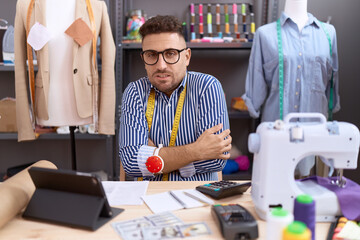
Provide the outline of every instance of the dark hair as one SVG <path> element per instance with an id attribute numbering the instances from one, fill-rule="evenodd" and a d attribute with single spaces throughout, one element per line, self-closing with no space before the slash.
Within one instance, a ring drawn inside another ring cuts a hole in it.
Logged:
<path id="1" fill-rule="evenodd" d="M 182 26 L 181 22 L 175 17 L 170 15 L 160 16 L 162 15 L 158 15 L 156 16 L 151 18 L 146 21 L 140 28 L 139 32 L 143 40 L 147 35 L 151 34 L 164 33 L 177 33 L 181 36 L 183 37 Z"/>

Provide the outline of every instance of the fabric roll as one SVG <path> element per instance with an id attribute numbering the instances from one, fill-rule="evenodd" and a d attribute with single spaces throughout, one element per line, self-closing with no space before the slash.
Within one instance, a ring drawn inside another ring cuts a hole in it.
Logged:
<path id="1" fill-rule="evenodd" d="M 46 160 L 40 160 L 32 165 L 13 176 L 2 183 L 0 185 L 0 228 L 24 209 L 30 200 L 35 190 L 35 186 L 27 170 L 32 167 L 39 167 L 56 169 L 57 167 L 52 163 Z"/>

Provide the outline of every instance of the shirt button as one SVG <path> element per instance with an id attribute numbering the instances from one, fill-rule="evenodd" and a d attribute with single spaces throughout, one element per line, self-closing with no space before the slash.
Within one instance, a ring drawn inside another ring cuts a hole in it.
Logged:
<path id="1" fill-rule="evenodd" d="M 299 56 L 302 56 L 302 52 L 299 52 Z"/>
<path id="2" fill-rule="evenodd" d="M 296 82 L 299 82 L 300 80 L 301 79 L 296 79 Z"/>
<path id="3" fill-rule="evenodd" d="M 74 74 L 76 74 L 78 70 L 75 68 L 73 71 Z"/>
<path id="4" fill-rule="evenodd" d="M 293 107 L 296 109 L 299 107 L 296 105 Z"/>
<path id="5" fill-rule="evenodd" d="M 296 95 L 299 95 L 298 91 L 297 93 L 296 91 Z"/>
<path id="6" fill-rule="evenodd" d="M 299 70 L 301 67 L 301 65 L 300 65 L 297 66 Z"/>
<path id="7" fill-rule="evenodd" d="M 171 131 L 173 130 L 169 130 L 169 133 L 173 132 Z"/>
<path id="8" fill-rule="evenodd" d="M 168 104 L 169 109 L 171 106 L 171 104 Z"/>

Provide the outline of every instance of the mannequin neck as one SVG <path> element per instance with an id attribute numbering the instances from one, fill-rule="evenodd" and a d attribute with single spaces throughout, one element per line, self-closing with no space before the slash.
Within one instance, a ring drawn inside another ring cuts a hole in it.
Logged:
<path id="1" fill-rule="evenodd" d="M 308 20 L 307 9 L 307 0 L 286 0 L 285 4 L 284 11 L 298 26 L 300 32 L 305 25 Z"/>

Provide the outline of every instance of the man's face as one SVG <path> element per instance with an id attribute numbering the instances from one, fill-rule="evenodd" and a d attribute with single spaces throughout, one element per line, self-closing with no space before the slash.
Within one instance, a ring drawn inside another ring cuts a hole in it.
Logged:
<path id="1" fill-rule="evenodd" d="M 191 55 L 191 49 L 187 49 L 179 53 L 180 57 L 178 62 L 174 64 L 169 64 L 164 61 L 163 56 L 159 53 L 159 58 L 157 63 L 153 65 L 149 65 L 145 64 L 145 68 L 147 72 L 148 77 L 150 81 L 155 87 L 169 96 L 179 85 L 184 77 L 186 73 L 186 69 L 189 64 Z M 184 39 L 176 33 L 161 33 L 157 34 L 152 34 L 148 35 L 143 39 L 142 44 L 142 51 L 150 50 L 154 50 L 158 52 L 162 52 L 166 49 L 176 49 L 181 50 L 187 47 Z"/>

